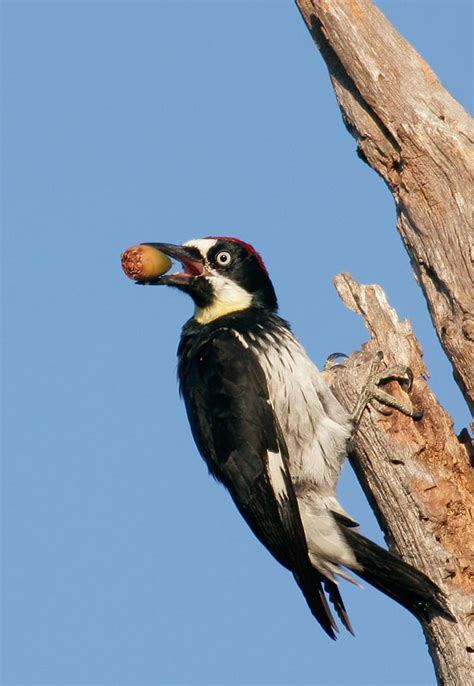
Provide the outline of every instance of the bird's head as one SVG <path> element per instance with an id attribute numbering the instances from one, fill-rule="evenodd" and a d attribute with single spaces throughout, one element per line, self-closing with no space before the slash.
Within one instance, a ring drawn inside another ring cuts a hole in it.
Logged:
<path id="1" fill-rule="evenodd" d="M 167 274 L 157 279 L 152 283 L 177 287 L 190 295 L 196 305 L 195 318 L 199 323 L 205 324 L 225 315 L 255 307 L 273 311 L 277 310 L 277 301 L 273 285 L 260 255 L 252 246 L 236 238 L 224 237 L 210 237 L 202 239 L 191 240 L 181 245 L 175 245 L 163 243 L 148 243 L 183 265 L 183 271 Z"/>

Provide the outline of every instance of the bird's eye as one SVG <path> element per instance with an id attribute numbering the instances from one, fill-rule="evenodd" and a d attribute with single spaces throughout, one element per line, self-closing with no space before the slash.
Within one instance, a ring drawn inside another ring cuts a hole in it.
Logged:
<path id="1" fill-rule="evenodd" d="M 229 251 L 220 251 L 216 256 L 216 263 L 221 266 L 229 266 L 232 260 L 232 257 Z"/>

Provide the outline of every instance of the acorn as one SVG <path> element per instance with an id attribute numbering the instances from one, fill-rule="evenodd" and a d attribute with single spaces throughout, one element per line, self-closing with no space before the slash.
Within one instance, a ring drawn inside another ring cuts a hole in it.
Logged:
<path id="1" fill-rule="evenodd" d="M 121 259 L 122 268 L 125 274 L 131 279 L 140 282 L 146 282 L 155 279 L 169 271 L 173 263 L 166 254 L 150 245 L 143 244 L 130 247 L 122 254 Z"/>

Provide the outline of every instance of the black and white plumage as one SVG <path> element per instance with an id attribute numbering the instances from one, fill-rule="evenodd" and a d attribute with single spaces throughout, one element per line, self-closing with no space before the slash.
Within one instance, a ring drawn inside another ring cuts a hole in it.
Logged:
<path id="1" fill-rule="evenodd" d="M 178 371 L 180 386 L 195 442 L 212 475 L 227 488 L 240 512 L 256 536 L 278 561 L 292 572 L 313 614 L 332 639 L 337 628 L 326 598 L 330 600 L 344 625 L 352 630 L 338 587 L 338 576 L 352 580 L 350 572 L 356 573 L 418 615 L 439 614 L 449 616 L 441 591 L 425 575 L 359 534 L 356 522 L 346 513 L 336 497 L 336 486 L 353 427 L 352 418 L 338 402 L 284 320 L 277 315 L 277 302 L 273 286 L 261 258 L 250 245 L 232 238 L 206 238 L 180 245 L 152 244 L 184 265 L 184 271 L 159 278 L 154 283 L 174 286 L 188 293 L 195 301 L 195 314 L 184 326 L 178 352 Z"/>

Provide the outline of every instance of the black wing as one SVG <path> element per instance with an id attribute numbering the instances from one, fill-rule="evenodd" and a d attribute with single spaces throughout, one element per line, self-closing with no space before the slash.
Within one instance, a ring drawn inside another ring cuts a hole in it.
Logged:
<path id="1" fill-rule="evenodd" d="M 180 383 L 194 439 L 212 474 L 227 487 L 237 507 L 254 533 L 280 563 L 292 571 L 313 614 L 332 639 L 336 628 L 321 585 L 321 577 L 311 564 L 297 502 L 288 469 L 288 458 L 286 445 L 271 405 L 265 376 L 256 356 L 248 347 L 240 335 L 229 329 L 219 329 L 190 355 L 181 349 L 179 373 Z"/>

